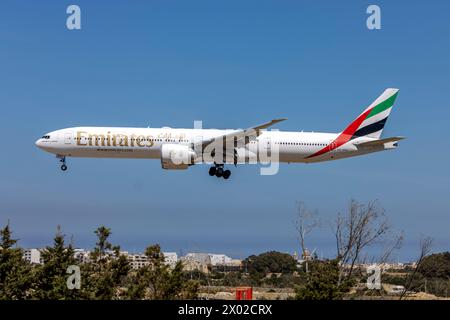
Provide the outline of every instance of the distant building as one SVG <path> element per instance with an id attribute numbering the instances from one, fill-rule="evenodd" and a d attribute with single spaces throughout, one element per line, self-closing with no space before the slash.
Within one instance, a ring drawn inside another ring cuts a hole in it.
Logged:
<path id="1" fill-rule="evenodd" d="M 129 260 L 130 264 L 133 269 L 138 269 L 148 265 L 149 263 L 148 257 L 144 254 L 140 253 L 136 254 L 128 254 L 129 253 L 126 254 Z M 178 260 L 178 255 L 174 252 L 163 252 L 165 263 L 169 265 L 172 269 L 174 267 Z"/>
<path id="2" fill-rule="evenodd" d="M 182 258 L 184 269 L 187 271 L 192 271 L 196 270 L 200 271 L 204 273 L 209 273 L 212 265 L 210 256 L 206 253 L 189 253 L 184 257 Z"/>
<path id="3" fill-rule="evenodd" d="M 149 262 L 147 256 L 144 254 L 128 254 L 128 259 L 130 263 L 131 268 L 135 269 L 139 269 L 149 264 Z"/>
<path id="4" fill-rule="evenodd" d="M 42 264 L 44 263 L 43 258 L 42 258 L 40 249 L 26 249 L 24 250 L 23 251 L 23 259 L 32 264 Z"/>
<path id="5" fill-rule="evenodd" d="M 242 260 L 234 259 L 224 254 L 206 253 L 188 253 L 186 256 L 179 258 L 176 252 L 163 252 L 165 263 L 173 269 L 179 260 L 182 261 L 185 270 L 188 271 L 198 270 L 205 273 L 209 273 L 211 270 L 215 270 L 223 272 L 236 271 L 240 270 L 242 264 Z M 149 259 L 144 253 L 135 253 L 133 254 L 126 251 L 120 251 L 120 254 L 126 256 L 132 269 L 139 269 L 149 264 Z M 44 262 L 41 253 L 42 249 L 27 249 L 23 251 L 23 259 L 34 264 L 43 264 Z M 73 255 L 76 261 L 81 264 L 91 262 L 91 252 L 92 251 L 80 248 L 76 248 Z M 115 252 L 111 250 L 107 250 L 104 254 L 105 257 L 115 257 Z"/>
<path id="6" fill-rule="evenodd" d="M 76 248 L 78 249 L 74 249 L 74 258 L 80 263 L 88 263 L 90 260 L 90 251 L 84 249 Z"/>
<path id="7" fill-rule="evenodd" d="M 292 256 L 296 261 L 298 267 L 301 267 L 305 262 L 314 260 L 314 258 L 311 254 L 308 249 L 304 249 L 306 250 L 300 255 L 299 255 L 296 250 Z"/>
<path id="8" fill-rule="evenodd" d="M 211 263 L 212 266 L 223 265 L 225 265 L 231 263 L 233 259 L 229 257 L 224 254 L 214 254 L 210 253 L 207 255 L 209 255 Z"/>
<path id="9" fill-rule="evenodd" d="M 241 269 L 242 261 L 237 259 L 234 259 L 224 254 L 215 254 L 209 253 L 212 268 L 211 269 L 215 271 L 225 272 L 238 271 Z"/>
<path id="10" fill-rule="evenodd" d="M 305 261 L 309 261 L 313 260 L 313 256 L 312 255 L 309 251 L 308 249 L 305 249 L 302 255 L 302 259 Z"/>
<path id="11" fill-rule="evenodd" d="M 165 263 L 169 265 L 169 266 L 173 268 L 176 264 L 178 261 L 178 256 L 176 252 L 163 252 L 165 260 Z"/>
<path id="12" fill-rule="evenodd" d="M 211 265 L 211 259 L 209 254 L 207 253 L 189 253 L 184 257 L 186 261 L 187 260 L 190 260 L 195 261 L 200 263 L 205 264 Z"/>

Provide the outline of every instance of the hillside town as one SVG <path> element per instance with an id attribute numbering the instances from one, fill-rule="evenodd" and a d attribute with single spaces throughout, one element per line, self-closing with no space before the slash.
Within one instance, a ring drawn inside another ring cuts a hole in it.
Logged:
<path id="1" fill-rule="evenodd" d="M 238 271 L 245 267 L 243 264 L 243 260 L 230 257 L 222 253 L 212 253 L 190 252 L 181 257 L 175 252 L 163 252 L 165 263 L 173 268 L 178 261 L 182 262 L 185 271 L 199 271 L 206 274 L 216 270 L 224 272 Z M 149 258 L 143 253 L 131 253 L 127 251 L 120 251 L 120 254 L 127 258 L 132 269 L 139 269 L 149 264 Z M 40 248 L 23 249 L 23 259 L 32 264 L 45 264 L 41 252 L 46 249 Z M 382 263 L 376 265 L 382 270 L 401 270 L 407 268 L 414 268 L 417 262 L 397 262 L 395 263 Z M 89 262 L 92 251 L 80 248 L 74 249 L 74 258 L 80 263 L 85 263 Z M 291 256 L 296 260 L 299 267 L 306 261 L 312 261 L 313 258 L 306 249 L 305 255 L 299 255 L 296 251 Z M 357 267 L 366 268 L 374 264 L 362 263 Z M 112 256 L 114 252 L 110 251 L 108 253 Z"/>
<path id="2" fill-rule="evenodd" d="M 225 254 L 207 253 L 192 252 L 180 257 L 176 252 L 163 252 L 165 263 L 172 267 L 180 260 L 183 264 L 184 270 L 189 271 L 197 270 L 204 273 L 208 273 L 215 268 L 222 268 L 222 270 L 238 270 L 241 268 L 242 260 L 231 258 Z M 131 253 L 127 251 L 120 251 L 120 254 L 127 258 L 132 269 L 139 269 L 149 264 L 149 258 L 143 253 Z M 45 262 L 41 254 L 44 249 L 42 248 L 23 249 L 23 259 L 32 264 L 44 264 Z M 76 248 L 74 251 L 74 258 L 80 263 L 86 263 L 90 261 L 92 251 L 80 248 Z M 113 251 L 108 251 L 107 254 L 113 255 Z"/>

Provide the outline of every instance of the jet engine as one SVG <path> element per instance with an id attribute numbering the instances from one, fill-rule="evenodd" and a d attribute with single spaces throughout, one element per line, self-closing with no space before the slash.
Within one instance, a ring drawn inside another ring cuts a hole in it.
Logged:
<path id="1" fill-rule="evenodd" d="M 184 145 L 170 144 L 163 144 L 161 148 L 161 165 L 163 169 L 176 170 L 182 170 L 187 169 L 190 165 L 194 164 L 194 161 L 196 157 L 196 153 L 188 146 Z"/>

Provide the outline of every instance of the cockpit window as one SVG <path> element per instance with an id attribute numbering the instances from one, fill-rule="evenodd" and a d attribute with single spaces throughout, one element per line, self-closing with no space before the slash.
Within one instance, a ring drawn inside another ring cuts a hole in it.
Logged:
<path id="1" fill-rule="evenodd" d="M 42 136 L 42 139 L 50 139 L 50 136 L 48 135 L 44 135 L 46 136 Z"/>

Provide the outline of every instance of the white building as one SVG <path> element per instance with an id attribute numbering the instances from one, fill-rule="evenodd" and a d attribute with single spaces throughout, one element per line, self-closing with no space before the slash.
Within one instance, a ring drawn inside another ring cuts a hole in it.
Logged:
<path id="1" fill-rule="evenodd" d="M 90 260 L 90 251 L 83 249 L 82 249 L 76 248 L 78 249 L 74 249 L 74 257 L 78 262 L 83 263 L 88 263 Z"/>
<path id="2" fill-rule="evenodd" d="M 139 253 L 137 254 L 127 254 L 130 264 L 133 269 L 138 269 L 145 266 L 149 264 L 148 258 L 145 254 Z M 173 268 L 177 262 L 178 261 L 178 257 L 176 253 L 174 252 L 163 252 L 164 257 L 165 259 L 165 263 L 169 265 L 169 266 Z"/>
<path id="3" fill-rule="evenodd" d="M 242 260 L 234 259 L 224 254 L 204 253 L 189 253 L 182 258 L 184 263 L 185 270 L 191 271 L 194 270 L 199 270 L 205 273 L 210 272 L 210 269 L 226 267 L 238 268 L 241 266 Z"/>
<path id="4" fill-rule="evenodd" d="M 183 258 L 186 260 L 193 261 L 206 265 L 211 265 L 211 259 L 208 253 L 189 253 Z"/>
<path id="5" fill-rule="evenodd" d="M 188 271 L 198 270 L 204 273 L 210 273 L 211 259 L 208 253 L 188 253 L 187 255 L 182 258 L 183 264 L 185 270 Z"/>
<path id="6" fill-rule="evenodd" d="M 133 269 L 139 269 L 149 264 L 148 259 L 146 255 L 142 254 L 129 254 L 128 257 L 130 264 Z"/>
<path id="7" fill-rule="evenodd" d="M 168 264 L 171 268 L 175 267 L 175 266 L 178 261 L 178 256 L 176 252 L 163 252 L 166 264 Z"/>
<path id="8" fill-rule="evenodd" d="M 25 249 L 23 252 L 23 259 L 27 261 L 32 264 L 43 264 L 43 259 L 41 255 L 41 251 L 38 249 Z"/>
<path id="9" fill-rule="evenodd" d="M 225 265 L 231 264 L 233 260 L 233 259 L 229 257 L 224 254 L 216 254 L 210 253 L 207 255 L 209 255 L 211 263 L 212 266 Z"/>

